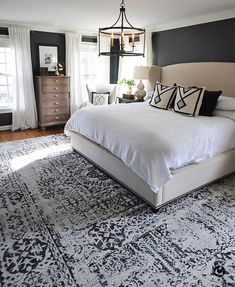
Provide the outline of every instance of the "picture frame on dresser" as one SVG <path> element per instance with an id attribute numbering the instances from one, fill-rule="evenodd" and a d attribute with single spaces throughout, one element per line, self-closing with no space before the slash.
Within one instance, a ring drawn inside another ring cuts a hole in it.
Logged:
<path id="1" fill-rule="evenodd" d="M 70 77 L 66 76 L 36 76 L 36 94 L 37 106 L 39 125 L 43 130 L 50 126 L 60 125 L 64 125 L 70 117 Z"/>
<path id="2" fill-rule="evenodd" d="M 39 64 L 40 68 L 48 68 L 48 72 L 55 72 L 55 68 L 54 67 L 58 62 L 58 46 L 44 45 L 40 45 L 38 46 L 39 56 Z"/>

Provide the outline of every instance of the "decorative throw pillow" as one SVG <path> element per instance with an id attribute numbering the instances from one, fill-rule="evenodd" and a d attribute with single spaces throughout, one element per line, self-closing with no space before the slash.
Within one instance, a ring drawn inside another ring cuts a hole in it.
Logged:
<path id="1" fill-rule="evenodd" d="M 171 86 L 163 85 L 162 83 L 158 82 L 157 82 L 149 104 L 154 107 L 161 109 L 165 109 L 166 110 L 172 108 L 172 105 L 175 98 L 177 86 Z"/>
<path id="2" fill-rule="evenodd" d="M 178 113 L 180 113 L 189 116 L 198 116 L 201 106 L 204 92 L 204 88 L 178 86 L 173 110 Z"/>
<path id="3" fill-rule="evenodd" d="M 214 111 L 219 97 L 222 93 L 222 91 L 211 91 L 205 90 L 203 97 L 202 103 L 201 106 L 199 113 L 199 115 L 206 116 L 213 116 L 213 113 Z"/>
<path id="4" fill-rule="evenodd" d="M 107 105 L 108 103 L 108 101 L 110 94 L 109 92 L 105 93 L 102 93 L 92 92 L 92 101 L 93 105 Z"/>

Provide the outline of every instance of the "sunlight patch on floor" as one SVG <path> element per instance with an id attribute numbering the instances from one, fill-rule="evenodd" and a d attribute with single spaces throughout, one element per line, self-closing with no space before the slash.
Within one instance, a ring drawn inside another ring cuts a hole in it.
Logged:
<path id="1" fill-rule="evenodd" d="M 65 143 L 67 144 L 61 144 L 57 146 L 54 146 L 36 150 L 26 155 L 16 157 L 10 161 L 10 165 L 13 171 L 16 171 L 36 161 L 47 157 L 56 153 L 64 152 L 65 151 L 71 149 L 71 147 L 70 143 Z"/>

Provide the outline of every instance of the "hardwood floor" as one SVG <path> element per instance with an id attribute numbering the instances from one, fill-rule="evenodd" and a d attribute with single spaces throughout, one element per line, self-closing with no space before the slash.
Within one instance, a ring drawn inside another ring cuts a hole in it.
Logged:
<path id="1" fill-rule="evenodd" d="M 40 129 L 27 130 L 23 131 L 13 131 L 15 132 L 9 131 L 1 131 L 0 134 L 0 143 L 5 142 L 17 140 L 19 140 L 31 138 L 45 136 L 49 135 L 62 133 L 64 132 L 64 128 L 61 126 L 57 127 L 49 127 L 44 131 Z"/>

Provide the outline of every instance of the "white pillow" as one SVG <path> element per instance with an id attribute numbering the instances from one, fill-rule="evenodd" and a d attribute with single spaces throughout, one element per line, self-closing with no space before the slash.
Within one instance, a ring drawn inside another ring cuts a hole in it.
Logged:
<path id="1" fill-rule="evenodd" d="M 235 98 L 223 96 L 220 96 L 217 102 L 216 109 L 221 110 L 231 111 L 231 110 L 235 111 Z"/>
<path id="2" fill-rule="evenodd" d="M 215 110 L 213 114 L 213 116 L 225 117 L 233 119 L 235 122 L 235 111 L 227 110 Z"/>
<path id="3" fill-rule="evenodd" d="M 100 93 L 92 92 L 92 104 L 95 105 L 107 105 L 108 103 L 109 95 L 110 95 L 109 91 L 108 93 Z"/>
<path id="4" fill-rule="evenodd" d="M 148 92 L 144 98 L 144 102 L 145 101 L 151 98 L 154 92 L 154 90 L 153 90 L 149 92 Z"/>

